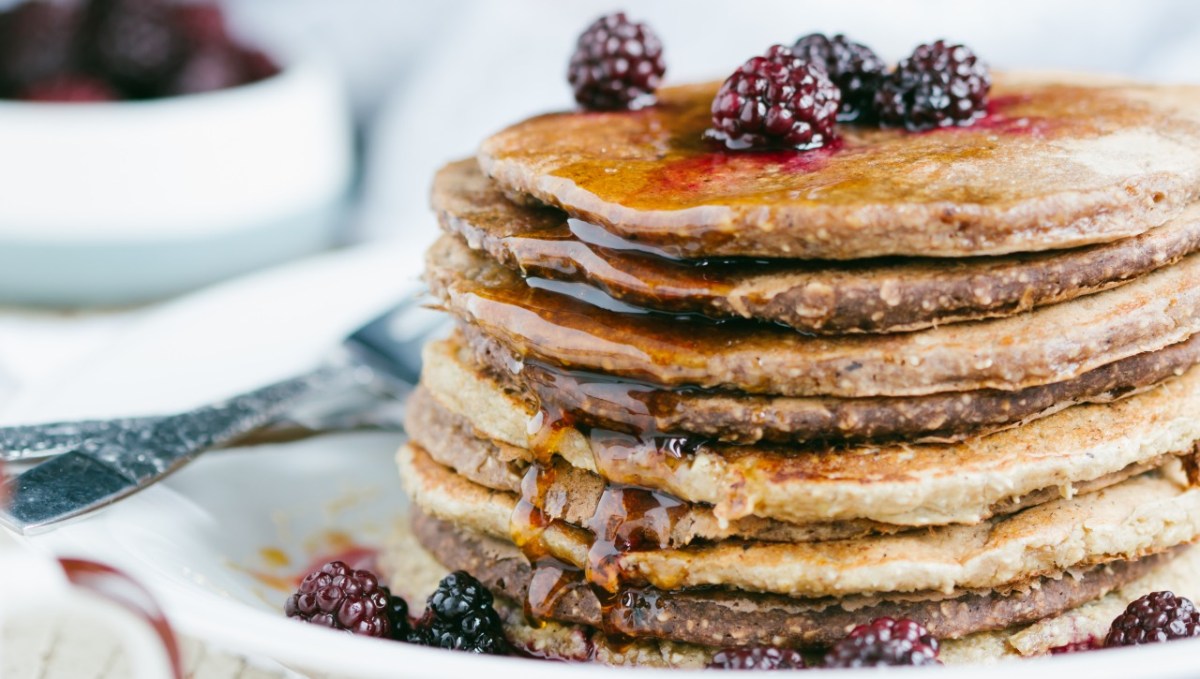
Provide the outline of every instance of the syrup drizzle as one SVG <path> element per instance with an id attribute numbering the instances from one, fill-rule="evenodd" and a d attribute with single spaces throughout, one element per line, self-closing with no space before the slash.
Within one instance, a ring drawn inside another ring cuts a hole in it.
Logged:
<path id="1" fill-rule="evenodd" d="M 521 549 L 534 570 L 523 606 L 526 617 L 534 625 L 551 618 L 562 597 L 582 587 L 588 587 L 601 605 L 601 628 L 610 641 L 633 643 L 629 635 L 636 617 L 658 613 L 658 594 L 654 590 L 630 585 L 631 576 L 622 565 L 622 555 L 634 551 L 670 548 L 679 521 L 688 511 L 686 503 L 668 494 L 630 484 L 611 484 L 604 488 L 591 516 L 582 523 L 592 536 L 583 568 L 558 560 L 546 546 L 545 533 L 553 526 L 565 527 L 566 495 L 556 487 L 560 475 L 553 463 L 565 433 L 576 427 L 586 434 L 595 452 L 597 468 L 634 479 L 639 476 L 634 470 L 648 458 L 683 461 L 696 445 L 681 436 L 636 435 L 578 425 L 574 415 L 553 404 L 553 400 L 544 400 L 530 424 L 531 447 L 535 460 L 522 479 L 520 497 L 510 519 L 511 540 Z"/>

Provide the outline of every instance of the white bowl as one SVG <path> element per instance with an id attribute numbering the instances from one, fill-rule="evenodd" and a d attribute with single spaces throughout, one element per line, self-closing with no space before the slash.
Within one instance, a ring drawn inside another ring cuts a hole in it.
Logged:
<path id="1" fill-rule="evenodd" d="M 344 204 L 352 174 L 352 132 L 346 100 L 336 74 L 318 59 L 300 59 L 285 66 L 281 73 L 260 82 L 211 93 L 148 101 L 90 104 L 0 103 L 0 302 L 64 305 L 124 304 L 170 295 L 259 267 L 328 247 Z"/>

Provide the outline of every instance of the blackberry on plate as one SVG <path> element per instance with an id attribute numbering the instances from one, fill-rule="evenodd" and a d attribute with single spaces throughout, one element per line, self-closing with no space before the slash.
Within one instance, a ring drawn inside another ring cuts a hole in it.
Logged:
<path id="1" fill-rule="evenodd" d="M 391 606 L 390 593 L 380 585 L 376 576 L 368 571 L 351 569 L 342 561 L 333 561 L 306 576 L 297 591 L 289 597 L 285 605 L 285 612 L 288 617 L 362 635 L 383 638 L 391 638 L 394 626 L 390 616 Z"/>
<path id="2" fill-rule="evenodd" d="M 989 67 L 964 45 L 952 45 L 940 40 L 934 43 L 921 45 L 881 82 L 875 96 L 875 107 L 881 123 L 888 126 L 901 127 L 916 131 L 958 125 L 968 125 L 986 113 L 991 80 Z"/>
<path id="3" fill-rule="evenodd" d="M 800 37 L 792 47 L 793 54 L 809 62 L 824 65 L 829 77 L 840 89 L 842 100 L 837 120 L 845 122 L 871 122 L 874 117 L 874 98 L 875 92 L 886 71 L 886 64 L 869 47 L 849 40 L 845 35 L 839 34 L 830 37 L 820 33 L 816 33 Z"/>
<path id="4" fill-rule="evenodd" d="M 1105 647 L 1127 646 L 1153 643 L 1200 636 L 1200 614 L 1190 599 L 1177 596 L 1168 590 L 1148 594 L 1130 603 L 1124 612 L 1113 621 L 1105 641 Z"/>
<path id="5" fill-rule="evenodd" d="M 776 44 L 763 56 L 754 57 L 746 62 L 723 83 L 712 103 L 712 127 L 707 136 L 723 141 L 731 149 L 786 147 L 809 149 L 825 146 L 835 138 L 834 126 L 841 101 L 840 93 L 821 66 L 811 64 L 793 54 L 790 48 Z"/>
<path id="6" fill-rule="evenodd" d="M 800 652 L 793 649 L 788 649 L 772 647 L 753 647 L 724 649 L 715 654 L 708 667 L 712 669 L 729 670 L 774 670 L 805 669 L 806 665 Z"/>
<path id="7" fill-rule="evenodd" d="M 407 601 L 392 594 L 388 587 L 380 587 L 388 598 L 388 616 L 391 623 L 391 638 L 398 641 L 409 641 L 412 634 L 412 630 Z"/>
<path id="8" fill-rule="evenodd" d="M 445 577 L 428 600 L 426 610 L 413 633 L 413 640 L 424 645 L 483 654 L 502 655 L 507 653 L 508 646 L 500 619 L 493 606 L 492 593 L 474 577 L 463 571 L 457 571 Z"/>
<path id="9" fill-rule="evenodd" d="M 894 619 L 885 617 L 877 619 L 866 625 L 859 625 L 845 638 L 833 646 L 825 655 L 823 666 L 831 668 L 844 668 L 942 664 L 938 661 L 939 644 L 921 624 L 908 619 Z"/>
<path id="10" fill-rule="evenodd" d="M 593 110 L 614 110 L 637 109 L 654 103 L 656 91 L 666 70 L 661 43 L 655 32 L 644 23 L 630 21 L 624 13 L 614 13 L 599 18 L 580 35 L 568 68 L 568 80 L 573 88 L 576 101 L 585 108 Z"/>

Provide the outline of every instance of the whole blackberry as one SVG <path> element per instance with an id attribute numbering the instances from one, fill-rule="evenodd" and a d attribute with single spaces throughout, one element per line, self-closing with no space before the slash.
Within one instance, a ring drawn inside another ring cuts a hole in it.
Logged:
<path id="1" fill-rule="evenodd" d="M 1130 603 L 1124 612 L 1114 620 L 1104 643 L 1105 647 L 1127 646 L 1153 643 L 1200 636 L 1200 615 L 1191 600 L 1168 591 L 1161 591 L 1146 595 Z"/>
<path id="2" fill-rule="evenodd" d="M 850 40 L 840 33 L 830 38 L 820 32 L 798 38 L 792 48 L 793 54 L 812 63 L 823 64 L 830 78 L 840 89 L 842 100 L 837 120 L 847 122 L 871 122 L 875 118 L 874 103 L 875 92 L 884 76 L 886 65 L 870 48 Z"/>
<path id="3" fill-rule="evenodd" d="M 938 658 L 939 644 L 922 625 L 908 619 L 885 618 L 876 619 L 867 625 L 859 625 L 845 638 L 832 647 L 825 655 L 823 666 L 831 668 L 844 668 L 941 664 Z"/>
<path id="4" fill-rule="evenodd" d="M 287 599 L 284 610 L 288 617 L 362 635 L 383 638 L 391 638 L 393 624 L 390 618 L 391 603 L 389 591 L 380 586 L 375 575 L 367 571 L 351 569 L 342 561 L 332 561 L 305 577 L 298 590 Z"/>
<path id="5" fill-rule="evenodd" d="M 795 56 L 787 46 L 775 45 L 763 56 L 754 57 L 747 61 L 724 82 L 714 99 L 712 106 L 712 127 L 707 136 L 723 141 L 731 149 L 786 147 L 809 149 L 824 146 L 835 138 L 834 124 L 841 101 L 840 93 L 821 66 L 814 66 Z"/>
<path id="6" fill-rule="evenodd" d="M 773 647 L 755 647 L 751 648 L 735 648 L 722 650 L 717 653 L 708 667 L 712 669 L 727 670 L 772 670 L 805 669 L 806 665 L 800 652 L 793 649 L 784 649 Z"/>
<path id="7" fill-rule="evenodd" d="M 414 640 L 425 645 L 447 649 L 483 654 L 502 655 L 507 653 L 508 646 L 500 619 L 493 606 L 493 598 L 491 592 L 467 572 L 459 571 L 445 577 L 428 600 L 426 611 L 419 622 L 413 636 Z"/>
<path id="8" fill-rule="evenodd" d="M 92 70 L 106 76 L 135 97 L 154 96 L 165 85 L 168 78 L 180 65 L 185 56 L 186 42 L 175 21 L 171 6 L 160 0 L 93 0 L 88 13 L 89 37 L 87 52 Z"/>
<path id="9" fill-rule="evenodd" d="M 576 101 L 585 108 L 593 110 L 610 110 L 637 109 L 654 103 L 656 91 L 666 71 L 661 42 L 654 31 L 645 24 L 628 20 L 624 13 L 614 13 L 599 18 L 580 35 L 568 68 L 568 80 L 573 88 Z"/>
<path id="10" fill-rule="evenodd" d="M 964 45 L 952 45 L 939 41 L 918 46 L 911 56 L 900 62 L 895 71 L 881 82 L 875 96 L 875 107 L 881 123 L 887 126 L 905 127 L 911 130 L 922 130 L 959 125 L 968 125 L 985 114 L 991 82 L 989 67 Z"/>
<path id="11" fill-rule="evenodd" d="M 380 587 L 388 598 L 388 616 L 391 623 L 391 631 L 390 638 L 399 641 L 408 641 L 412 634 L 412 629 L 409 614 L 409 609 L 405 599 L 393 595 L 388 587 Z"/>
<path id="12" fill-rule="evenodd" d="M 76 39 L 79 29 L 79 13 L 73 5 L 38 0 L 21 4 L 4 14 L 0 30 L 0 78 L 9 86 L 18 90 L 69 72 L 74 65 Z"/>

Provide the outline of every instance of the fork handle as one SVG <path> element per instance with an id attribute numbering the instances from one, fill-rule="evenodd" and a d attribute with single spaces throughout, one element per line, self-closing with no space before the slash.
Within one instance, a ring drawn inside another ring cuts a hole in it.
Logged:
<path id="1" fill-rule="evenodd" d="M 150 427 L 167 416 L 148 416 L 107 420 L 90 420 L 66 421 L 32 425 L 19 425 L 0 428 L 0 462 L 14 462 L 49 457 L 82 447 L 89 440 L 114 437 L 118 431 Z"/>
<path id="2" fill-rule="evenodd" d="M 114 457 L 117 450 L 160 450 L 162 455 L 177 457 L 192 448 L 196 452 L 233 440 L 276 419 L 297 403 L 319 391 L 325 391 L 342 384 L 348 386 L 358 381 L 354 366 L 343 362 L 331 362 L 311 372 L 233 397 L 225 401 L 177 414 L 100 420 L 71 421 L 0 428 L 0 461 L 18 461 L 49 457 L 72 450 L 107 451 L 106 457 Z"/>

